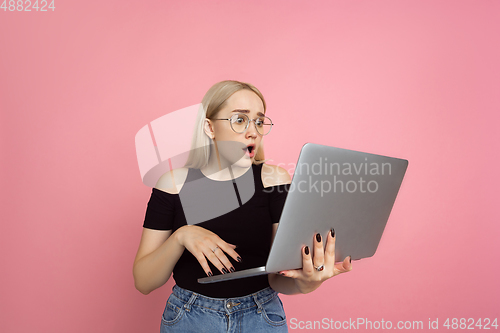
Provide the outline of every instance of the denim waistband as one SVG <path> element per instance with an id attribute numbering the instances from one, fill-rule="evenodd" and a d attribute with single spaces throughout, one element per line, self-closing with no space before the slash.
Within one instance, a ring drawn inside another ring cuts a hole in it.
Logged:
<path id="1" fill-rule="evenodd" d="M 213 298 L 202 295 L 182 288 L 176 285 L 172 289 L 172 294 L 186 303 L 185 308 L 189 311 L 190 307 L 194 305 L 229 314 L 256 306 L 260 309 L 262 304 L 264 304 L 277 295 L 276 291 L 269 287 L 252 294 L 240 297 L 230 298 Z"/>

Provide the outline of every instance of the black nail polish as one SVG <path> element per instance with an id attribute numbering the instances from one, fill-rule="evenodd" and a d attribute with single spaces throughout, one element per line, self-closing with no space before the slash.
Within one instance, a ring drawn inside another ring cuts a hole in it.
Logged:
<path id="1" fill-rule="evenodd" d="M 318 233 L 316 235 L 316 240 L 317 242 L 321 242 L 321 235 L 322 234 Z"/>
<path id="2" fill-rule="evenodd" d="M 305 248 L 305 254 L 308 255 L 309 255 L 309 249 L 307 245 Z"/>
<path id="3" fill-rule="evenodd" d="M 331 236 L 334 237 L 335 237 L 335 232 L 333 228 L 331 230 Z"/>
<path id="4" fill-rule="evenodd" d="M 235 270 L 232 266 L 230 269 L 231 272 L 235 272 Z"/>
<path id="5" fill-rule="evenodd" d="M 240 256 L 238 256 L 237 259 L 238 262 L 241 262 L 242 260 Z"/>
<path id="6" fill-rule="evenodd" d="M 352 260 L 352 257 L 350 255 L 349 257 L 349 261 L 351 264 Z"/>
<path id="7" fill-rule="evenodd" d="M 225 274 L 229 273 L 229 271 L 225 268 L 223 268 L 222 272 Z"/>
<path id="8" fill-rule="evenodd" d="M 210 278 L 211 277 L 213 276 L 212 272 L 208 272 L 207 274 Z"/>

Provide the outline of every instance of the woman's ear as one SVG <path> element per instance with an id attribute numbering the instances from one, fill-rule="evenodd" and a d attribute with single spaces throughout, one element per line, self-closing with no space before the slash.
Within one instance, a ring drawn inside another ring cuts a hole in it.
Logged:
<path id="1" fill-rule="evenodd" d="M 215 138 L 215 134 L 213 124 L 211 120 L 207 118 L 206 118 L 204 122 L 204 131 L 209 138 L 213 139 Z"/>

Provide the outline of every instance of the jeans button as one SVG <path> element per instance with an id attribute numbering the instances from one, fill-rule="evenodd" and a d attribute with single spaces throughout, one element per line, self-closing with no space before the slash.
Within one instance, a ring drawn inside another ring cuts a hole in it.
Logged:
<path id="1" fill-rule="evenodd" d="M 227 308 L 230 309 L 232 308 L 232 303 L 228 302 L 226 305 Z"/>

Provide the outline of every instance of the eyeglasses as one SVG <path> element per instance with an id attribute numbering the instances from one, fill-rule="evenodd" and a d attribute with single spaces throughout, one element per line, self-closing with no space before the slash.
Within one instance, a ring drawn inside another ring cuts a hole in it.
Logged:
<path id="1" fill-rule="evenodd" d="M 270 118 L 266 117 L 261 117 L 251 120 L 249 118 L 246 114 L 235 114 L 230 118 L 226 119 L 216 118 L 211 120 L 229 120 L 232 130 L 237 133 L 244 133 L 248 128 L 251 121 L 254 122 L 258 133 L 262 135 L 266 135 L 270 133 L 273 124 Z"/>

